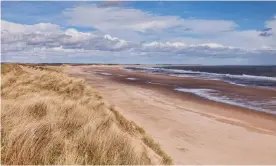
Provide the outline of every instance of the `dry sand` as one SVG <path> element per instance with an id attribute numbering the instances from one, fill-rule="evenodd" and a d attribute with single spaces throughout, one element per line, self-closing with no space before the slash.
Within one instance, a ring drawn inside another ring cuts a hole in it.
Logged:
<path id="1" fill-rule="evenodd" d="M 131 73 L 121 70 L 119 66 L 105 67 L 107 66 L 72 66 L 68 68 L 68 73 L 72 76 L 85 78 L 92 86 L 96 87 L 106 100 L 121 110 L 125 117 L 136 122 L 148 132 L 152 135 L 155 140 L 159 142 L 165 151 L 172 156 L 175 164 L 276 164 L 276 118 L 275 116 L 246 109 L 205 100 L 191 95 L 181 95 L 156 85 L 147 86 L 140 84 L 131 83 L 131 80 L 125 81 L 105 75 L 100 75 L 92 72 L 99 70 L 111 73 L 116 73 L 120 76 L 137 74 L 143 76 L 160 78 L 165 76 L 158 76 L 149 74 L 134 72 Z M 239 91 L 255 92 L 254 90 L 245 88 Z M 267 92 L 266 95 L 272 95 L 276 92 Z M 234 88 L 235 90 L 236 86 L 228 84 Z M 260 93 L 257 89 L 256 93 Z"/>

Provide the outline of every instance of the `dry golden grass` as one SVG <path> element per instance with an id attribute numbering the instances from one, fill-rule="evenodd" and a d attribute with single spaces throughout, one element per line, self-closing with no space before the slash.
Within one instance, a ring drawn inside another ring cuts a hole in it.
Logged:
<path id="1" fill-rule="evenodd" d="M 1 108 L 1 163 L 4 164 L 107 164 L 172 164 L 172 160 L 150 137 L 146 135 L 145 131 L 134 123 L 127 120 L 113 107 L 107 106 L 102 99 L 103 98 L 82 80 L 73 79 L 60 72 L 63 67 L 53 67 L 25 66 L 24 71 L 20 65 L 6 64 L 1 66 L 2 75 L 1 88 L 1 97 L 2 101 Z M 33 73 L 27 71 L 25 68 L 30 69 Z"/>

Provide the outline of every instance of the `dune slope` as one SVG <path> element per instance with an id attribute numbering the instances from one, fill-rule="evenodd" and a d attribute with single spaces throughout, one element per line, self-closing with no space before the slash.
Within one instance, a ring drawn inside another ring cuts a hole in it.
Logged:
<path id="1" fill-rule="evenodd" d="M 24 65 L 8 64 L 1 64 L 1 71 L 2 76 L 1 87 L 1 96 L 2 102 L 1 107 L 1 163 L 4 164 L 172 164 L 172 160 L 151 137 L 146 134 L 144 130 L 131 121 L 126 120 L 113 106 L 108 106 L 97 92 L 82 80 L 77 80 L 69 77 L 61 72 L 59 67 L 41 67 Z"/>

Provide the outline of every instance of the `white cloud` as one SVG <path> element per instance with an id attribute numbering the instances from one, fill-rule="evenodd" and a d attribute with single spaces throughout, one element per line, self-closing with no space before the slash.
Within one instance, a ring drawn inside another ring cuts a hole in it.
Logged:
<path id="1" fill-rule="evenodd" d="M 74 29 L 68 29 L 64 31 L 58 30 L 60 31 L 49 31 L 45 28 L 41 28 L 41 26 L 36 26 L 39 24 L 31 25 L 26 25 L 11 23 L 6 21 L 2 21 L 2 32 L 1 30 L 2 38 L 2 47 L 4 48 L 1 50 L 5 52 L 10 51 L 16 51 L 24 49 L 41 48 L 52 48 L 61 47 L 64 49 L 75 49 L 92 50 L 117 51 L 121 50 L 126 49 L 130 46 L 128 42 L 111 36 L 109 35 L 101 36 L 91 33 L 86 33 L 80 32 Z M 50 25 L 53 27 L 59 27 L 56 25 Z M 40 33 L 46 30 L 47 30 L 47 33 Z M 44 25 L 43 23 L 38 25 Z"/>
<path id="2" fill-rule="evenodd" d="M 47 32 L 55 32 L 60 31 L 60 26 L 54 24 L 48 23 L 42 23 L 31 25 L 26 25 L 18 24 L 10 22 L 3 20 L 1 20 L 1 30 L 2 32 L 7 31 L 11 33 L 30 33 Z"/>
<path id="3" fill-rule="evenodd" d="M 47 33 L 39 33 L 48 29 L 36 25 L 46 25 L 44 24 L 26 25 L 11 23 L 6 21 L 2 21 L 2 28 L 3 26 L 2 36 L 3 52 L 12 51 L 16 51 L 24 49 L 45 48 L 68 49 L 92 50 L 111 51 L 118 51 L 137 50 L 149 52 L 158 52 L 162 51 L 167 52 L 172 52 L 185 50 L 193 48 L 202 48 L 218 50 L 219 49 L 229 49 L 232 47 L 222 46 L 221 44 L 213 43 L 189 44 L 189 45 L 183 42 L 147 42 L 142 44 L 128 41 L 114 37 L 108 34 L 100 36 L 91 32 L 84 33 L 71 28 L 64 31 L 59 30 L 53 31 L 47 31 Z M 51 25 L 51 27 L 59 27 L 56 25 Z"/>
<path id="4" fill-rule="evenodd" d="M 238 26 L 235 22 L 226 20 L 213 20 L 191 19 L 184 19 L 178 16 L 165 16 L 157 15 L 146 12 L 136 9 L 131 9 L 119 7 L 109 7 L 103 8 L 96 5 L 92 5 L 88 6 L 80 6 L 68 9 L 62 14 L 68 19 L 70 24 L 77 26 L 81 26 L 92 27 L 104 32 L 108 32 L 118 30 L 126 31 L 125 30 L 142 32 L 164 30 L 174 28 L 179 32 L 208 34 L 211 33 L 216 33 L 233 30 Z"/>
<path id="5" fill-rule="evenodd" d="M 146 63 L 151 61 L 163 63 L 167 62 L 171 63 L 176 62 L 182 63 L 184 59 L 192 63 L 197 59 L 209 57 L 210 59 L 214 58 L 221 59 L 228 58 L 230 55 L 233 59 L 232 63 L 236 63 L 235 59 L 243 59 L 244 56 L 248 58 L 253 54 L 260 55 L 264 53 L 268 55 L 275 55 L 276 50 L 269 40 L 271 38 L 264 38 L 263 42 L 256 42 L 257 39 L 262 39 L 256 31 L 234 32 L 229 32 L 211 41 L 199 39 L 195 39 L 185 42 L 185 38 L 182 40 L 167 41 L 163 42 L 159 41 L 148 41 L 141 43 L 138 41 L 130 41 L 116 37 L 110 34 L 104 34 L 96 32 L 81 32 L 71 28 L 64 30 L 57 25 L 44 23 L 29 25 L 18 24 L 1 20 L 2 30 L 1 29 L 2 39 L 2 60 L 7 61 L 42 62 L 65 62 L 69 61 L 104 62 L 115 62 L 120 63 L 129 62 Z M 228 41 L 249 43 L 249 45 L 254 45 L 259 44 L 259 47 L 246 48 L 246 44 L 240 47 Z"/>
<path id="6" fill-rule="evenodd" d="M 184 19 L 178 16 L 168 16 L 158 15 L 136 9 L 126 8 L 113 6 L 101 7 L 94 5 L 88 6 L 79 6 L 65 10 L 63 14 L 71 25 L 76 26 L 92 27 L 103 34 L 108 34 L 122 38 L 128 41 L 139 43 L 141 41 L 151 42 L 156 41 L 164 43 L 169 41 L 175 43 L 184 43 L 190 45 L 209 43 L 216 43 L 227 46 L 241 48 L 247 50 L 269 48 L 276 48 L 276 42 L 274 42 L 276 34 L 275 20 L 270 20 L 265 23 L 265 27 L 271 27 L 274 35 L 269 37 L 264 37 L 260 36 L 260 32 L 253 30 L 238 31 L 234 29 L 239 26 L 234 21 L 228 20 L 215 20 L 193 19 Z M 188 35 L 196 35 L 201 37 L 199 38 L 185 37 Z M 183 35 L 180 38 L 179 35 Z"/>
<path id="7" fill-rule="evenodd" d="M 266 21 L 265 26 L 268 28 L 272 28 L 273 33 L 276 34 L 276 18 L 272 20 Z"/>

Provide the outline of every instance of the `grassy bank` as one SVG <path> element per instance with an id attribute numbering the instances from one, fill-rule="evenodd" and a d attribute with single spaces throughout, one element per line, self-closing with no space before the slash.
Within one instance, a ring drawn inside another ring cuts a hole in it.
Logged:
<path id="1" fill-rule="evenodd" d="M 54 67 L 7 64 L 1 65 L 2 80 L 1 85 L 2 113 L 1 118 L 1 163 L 4 164 L 172 164 L 171 158 L 146 134 L 144 130 L 133 122 L 127 120 L 113 107 L 106 105 L 100 94 L 88 85 L 82 80 L 73 79 L 62 73 L 62 66 Z"/>

